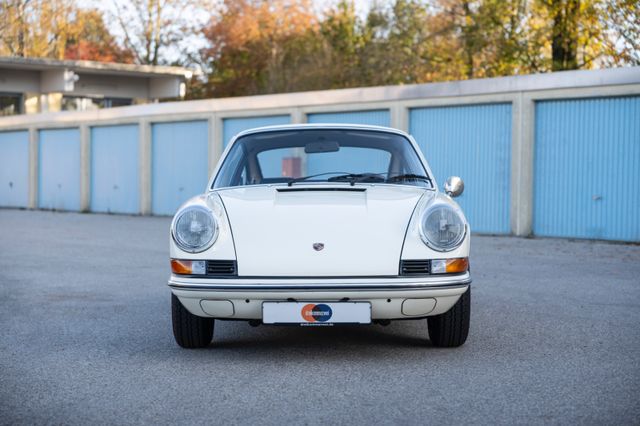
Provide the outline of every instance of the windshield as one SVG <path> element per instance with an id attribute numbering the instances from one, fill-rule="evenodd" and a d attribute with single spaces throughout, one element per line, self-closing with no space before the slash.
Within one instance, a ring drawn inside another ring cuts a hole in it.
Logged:
<path id="1" fill-rule="evenodd" d="M 296 130 L 270 131 L 246 135 L 238 139 L 228 153 L 214 181 L 213 188 L 266 184 L 284 184 L 293 185 L 304 182 L 346 182 L 352 185 L 359 183 L 383 183 L 433 187 L 431 180 L 411 143 L 401 135 L 381 131 L 341 129 L 306 129 Z"/>

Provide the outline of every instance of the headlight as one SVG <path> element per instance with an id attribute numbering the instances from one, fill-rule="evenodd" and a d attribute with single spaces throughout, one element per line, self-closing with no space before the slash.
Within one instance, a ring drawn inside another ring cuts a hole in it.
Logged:
<path id="1" fill-rule="evenodd" d="M 446 204 L 436 204 L 427 208 L 422 217 L 420 223 L 420 233 L 424 243 L 438 251 L 449 251 L 457 248 L 465 237 L 466 227 L 462 217 L 457 213 L 455 209 Z"/>
<path id="2" fill-rule="evenodd" d="M 181 249 L 188 252 L 194 253 L 203 251 L 207 249 L 215 242 L 218 232 L 218 227 L 211 211 L 204 207 L 200 206 L 193 206 L 185 209 L 174 219 L 174 224 L 172 228 L 172 232 L 174 240 Z"/>

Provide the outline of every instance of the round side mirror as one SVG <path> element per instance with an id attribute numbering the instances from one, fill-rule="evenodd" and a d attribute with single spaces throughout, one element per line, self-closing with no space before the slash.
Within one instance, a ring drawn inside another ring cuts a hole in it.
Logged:
<path id="1" fill-rule="evenodd" d="M 464 189 L 464 182 L 459 176 L 453 176 L 448 178 L 444 184 L 444 192 L 448 195 L 452 197 L 458 197 L 463 193 Z"/>

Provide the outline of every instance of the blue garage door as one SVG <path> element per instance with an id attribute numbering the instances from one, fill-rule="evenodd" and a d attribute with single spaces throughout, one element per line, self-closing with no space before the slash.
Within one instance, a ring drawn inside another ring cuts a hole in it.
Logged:
<path id="1" fill-rule="evenodd" d="M 619 97 L 599 99 L 545 101 L 536 103 L 535 144 L 534 208 L 533 229 L 536 235 L 632 241 L 640 241 L 640 97 Z"/>
<path id="2" fill-rule="evenodd" d="M 205 191 L 208 180 L 208 121 L 191 121 L 187 122 L 158 123 L 152 125 L 152 213 L 160 215 L 173 215 L 180 205 L 190 198 Z"/>
<path id="3" fill-rule="evenodd" d="M 456 200 L 462 207 L 473 231 L 481 233 L 502 234 L 510 233 L 511 120 L 511 104 L 485 104 L 465 106 L 422 108 L 410 110 L 410 132 L 415 137 L 440 185 L 450 176 L 455 175 L 459 176 L 465 181 L 465 192 Z"/>
<path id="4" fill-rule="evenodd" d="M 290 115 L 279 115 L 277 116 L 248 117 L 242 118 L 229 118 L 223 120 L 223 135 L 225 147 L 229 143 L 232 138 L 240 132 L 246 130 L 258 127 L 276 125 L 290 124 Z M 261 160 L 266 164 L 274 165 L 273 169 L 264 169 L 262 172 L 264 177 L 276 177 L 282 175 L 282 170 L 274 166 L 280 163 L 276 160 L 283 155 L 278 153 L 271 152 L 262 154 Z M 262 157 L 272 157 L 271 159 L 263 160 Z"/>
<path id="5" fill-rule="evenodd" d="M 389 165 L 389 155 L 382 152 L 378 153 L 351 147 L 343 147 L 340 154 L 336 153 L 327 153 L 315 154 L 307 157 L 305 175 L 312 175 L 329 170 L 339 173 L 386 173 Z M 388 110 L 373 110 L 371 111 L 364 111 L 309 114 L 307 118 L 309 123 L 330 123 L 373 125 L 390 127 L 390 114 Z M 345 160 L 344 150 L 349 150 L 350 158 Z"/>
<path id="6" fill-rule="evenodd" d="M 290 124 L 290 115 L 278 115 L 276 116 L 246 117 L 238 118 L 231 118 L 223 119 L 223 141 L 225 148 L 232 138 L 237 134 L 242 131 L 258 127 L 287 124 Z"/>
<path id="7" fill-rule="evenodd" d="M 38 206 L 44 209 L 50 209 L 76 211 L 80 210 L 80 133 L 78 128 L 72 129 L 62 129 L 40 130 L 39 137 Z"/>
<path id="8" fill-rule="evenodd" d="M 91 132 L 91 196 L 90 207 L 92 211 L 99 212 L 128 213 L 133 214 L 139 212 L 139 157 L 138 138 L 139 130 L 137 125 L 116 126 L 92 127 Z"/>
<path id="9" fill-rule="evenodd" d="M 16 131 L 12 132 L 0 132 L 0 206 L 5 207 L 27 207 L 29 194 L 29 136 L 28 131 Z"/>

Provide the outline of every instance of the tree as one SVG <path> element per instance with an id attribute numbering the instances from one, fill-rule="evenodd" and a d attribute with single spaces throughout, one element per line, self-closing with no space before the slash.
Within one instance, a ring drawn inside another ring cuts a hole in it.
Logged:
<path id="1" fill-rule="evenodd" d="M 601 13 L 599 13 L 600 25 L 605 29 L 603 38 L 605 53 L 605 57 L 602 62 L 606 66 L 617 66 L 629 64 L 634 65 L 640 65 L 640 5 L 637 0 L 611 0 L 604 2 Z"/>
<path id="2" fill-rule="evenodd" d="M 552 70 L 559 70 L 574 69 L 578 68 L 578 22 L 580 11 L 580 0 L 549 0 L 548 6 L 552 21 L 551 32 L 551 41 L 552 47 L 551 51 L 552 65 Z"/>
<path id="3" fill-rule="evenodd" d="M 376 85 L 405 84 L 589 68 L 639 63 L 640 18 L 637 1 L 629 0 L 382 0 L 373 4 L 364 21 L 356 12 L 352 0 L 338 0 L 325 14 L 315 15 L 306 3 L 293 1 L 227 0 L 223 10 L 204 30 L 211 47 L 204 52 L 212 68 L 205 93 L 209 96 L 227 96 Z M 293 5 L 290 16 L 304 17 L 304 22 L 314 22 L 303 27 L 288 24 L 281 17 L 284 5 Z"/>
<path id="4" fill-rule="evenodd" d="M 209 47 L 203 51 L 203 56 L 209 58 L 210 73 L 208 94 L 215 96 L 231 96 L 291 91 L 312 88 L 317 77 L 323 70 L 313 65 L 319 59 L 308 53 L 319 49 L 316 35 L 317 21 L 307 0 L 291 1 L 232 0 L 225 1 L 219 15 L 213 18 L 203 31 L 206 38 L 209 42 Z"/>
<path id="5" fill-rule="evenodd" d="M 342 0 L 327 15 L 321 23 L 319 30 L 329 62 L 326 71 L 330 76 L 327 88 L 351 87 L 361 85 L 358 73 L 360 69 L 359 63 L 361 50 L 364 42 L 361 31 L 361 24 L 356 14 L 353 2 Z"/>
<path id="6" fill-rule="evenodd" d="M 75 9 L 74 4 L 69 0 L 0 0 L 0 13 L 2 25 L 0 29 L 0 53 L 9 55 L 27 57 L 49 57 L 59 59 L 63 59 L 70 23 L 70 17 Z"/>
<path id="7" fill-rule="evenodd" d="M 199 31 L 199 27 L 203 24 L 198 18 L 210 12 L 213 0 L 112 0 L 115 7 L 116 13 L 110 16 L 112 22 L 118 25 L 124 36 L 124 45 L 132 52 L 136 62 L 142 64 L 156 65 L 168 63 L 171 50 L 178 50 L 181 54 L 183 62 L 189 62 L 190 56 L 193 52 L 190 46 L 193 35 Z"/>
<path id="8" fill-rule="evenodd" d="M 130 52 L 120 47 L 105 25 L 102 13 L 95 9 L 80 9 L 71 0 L 0 0 L 0 54 L 25 57 L 45 57 L 57 59 L 78 59 L 104 61 L 130 62 L 132 58 Z"/>
<path id="9" fill-rule="evenodd" d="M 105 62 L 110 62 L 129 63 L 133 62 L 133 53 L 128 49 L 120 47 L 117 43 L 114 36 L 107 29 L 101 13 L 96 10 L 88 9 L 90 10 L 79 10 L 75 13 L 75 17 L 70 26 L 70 33 L 67 38 L 64 55 L 64 59 L 83 60 L 91 60 Z"/>

